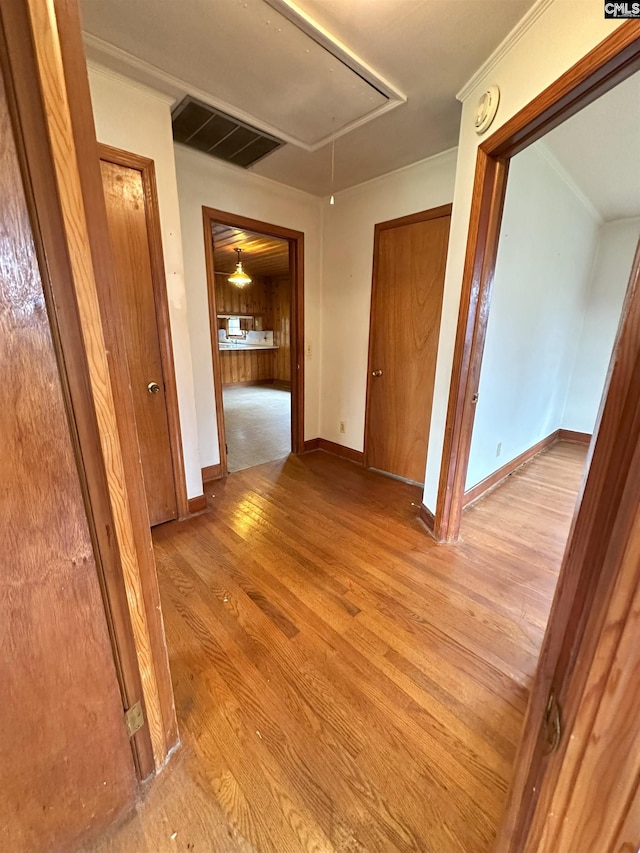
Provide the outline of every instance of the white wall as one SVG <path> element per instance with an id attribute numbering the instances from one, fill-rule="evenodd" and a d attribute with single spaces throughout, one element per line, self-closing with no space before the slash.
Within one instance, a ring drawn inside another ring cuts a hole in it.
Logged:
<path id="1" fill-rule="evenodd" d="M 562 422 L 562 428 L 591 433 L 595 425 L 626 291 L 628 285 L 632 263 L 640 235 L 640 218 L 615 220 L 604 224 L 600 230 L 598 248 L 590 286 L 587 296 L 583 323 Z"/>
<path id="2" fill-rule="evenodd" d="M 100 142 L 153 159 L 155 166 L 172 339 L 187 491 L 188 497 L 194 497 L 202 493 L 191 354 L 188 325 L 182 247 L 170 111 L 172 99 L 91 63 L 89 67 L 89 78 L 97 137 Z"/>
<path id="3" fill-rule="evenodd" d="M 452 202 L 455 177 L 456 151 L 452 150 L 337 194 L 332 207 L 325 198 L 322 209 L 324 225 L 323 250 L 322 345 L 320 436 L 358 450 L 363 450 L 374 230 L 377 223 Z M 339 423 L 343 419 L 346 423 L 345 434 L 339 434 Z"/>
<path id="4" fill-rule="evenodd" d="M 466 485 L 467 490 L 560 427 L 580 335 L 599 232 L 599 221 L 577 196 L 541 151 L 538 144 L 517 155 L 511 162 L 484 352 Z M 497 456 L 497 445 L 501 443 L 501 454 Z"/>
<path id="5" fill-rule="evenodd" d="M 486 84 L 498 84 L 501 94 L 499 110 L 489 134 L 497 129 L 620 25 L 622 21 L 604 20 L 602 2 L 598 0 L 555 0 L 551 3 L 539 3 L 526 29 L 520 28 L 517 39 L 509 39 L 483 68 L 464 100 L 459 141 L 451 233 L 449 247 L 437 367 L 424 496 L 425 505 L 435 512 L 460 295 L 475 168 L 477 146 L 484 137 L 479 137 L 474 131 L 474 112 L 477 101 Z"/>
<path id="6" fill-rule="evenodd" d="M 321 220 L 321 199 L 272 181 L 246 170 L 228 165 L 207 155 L 176 144 L 175 155 L 183 242 L 200 454 L 202 467 L 217 464 L 219 459 L 208 310 L 202 208 L 206 206 L 305 232 L 305 343 L 311 346 L 311 356 L 305 359 L 305 439 L 318 436 L 319 420 L 319 360 L 322 221 Z"/>

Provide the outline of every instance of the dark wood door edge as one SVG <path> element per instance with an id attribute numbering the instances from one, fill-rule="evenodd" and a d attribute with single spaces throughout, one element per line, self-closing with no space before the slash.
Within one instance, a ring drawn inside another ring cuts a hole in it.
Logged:
<path id="1" fill-rule="evenodd" d="M 221 476 L 228 476 L 226 432 L 224 418 L 222 374 L 218 337 L 212 224 L 217 223 L 257 232 L 265 235 L 287 240 L 289 244 L 289 270 L 291 285 L 290 327 L 291 331 L 291 451 L 296 454 L 304 452 L 304 295 L 304 233 L 296 230 L 204 206 L 202 209 L 206 267 L 210 334 L 218 437 L 221 472 Z"/>

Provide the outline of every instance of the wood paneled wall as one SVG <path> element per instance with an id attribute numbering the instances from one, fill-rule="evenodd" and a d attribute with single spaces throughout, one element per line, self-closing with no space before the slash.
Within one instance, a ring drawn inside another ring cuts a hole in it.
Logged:
<path id="1" fill-rule="evenodd" d="M 218 314 L 246 314 L 262 318 L 261 329 L 274 331 L 274 343 L 279 349 L 265 352 L 255 351 L 221 351 L 222 384 L 275 380 L 279 383 L 291 385 L 291 339 L 290 330 L 291 308 L 291 283 L 289 278 L 269 278 L 255 277 L 248 287 L 240 289 L 229 283 L 226 275 L 216 275 L 216 309 Z M 220 320 L 217 328 L 223 328 L 224 321 Z"/>
<path id="2" fill-rule="evenodd" d="M 246 287 L 241 289 L 228 282 L 226 274 L 216 274 L 215 281 L 217 314 L 245 314 L 263 317 L 263 329 L 270 329 L 271 318 L 268 280 L 260 277 L 254 277 L 252 283 Z"/>
<path id="3" fill-rule="evenodd" d="M 274 366 L 276 350 L 261 351 L 257 350 L 220 350 L 221 357 L 222 379 L 223 385 L 254 382 L 270 381 L 274 380 Z"/>
<path id="4" fill-rule="evenodd" d="M 271 311 L 272 326 L 274 334 L 274 344 L 280 348 L 275 351 L 274 368 L 274 379 L 278 382 L 290 385 L 291 379 L 291 340 L 290 329 L 291 307 L 291 283 L 289 277 L 277 279 L 271 279 L 270 283 Z"/>

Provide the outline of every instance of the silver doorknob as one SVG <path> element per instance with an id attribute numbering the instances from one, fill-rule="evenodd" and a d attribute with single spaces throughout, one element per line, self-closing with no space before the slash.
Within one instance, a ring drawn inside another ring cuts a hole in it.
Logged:
<path id="1" fill-rule="evenodd" d="M 381 369 L 376 370 L 372 371 L 372 376 L 374 377 L 378 377 L 382 376 L 383 372 Z"/>
<path id="2" fill-rule="evenodd" d="M 147 387 L 148 392 L 151 394 L 157 394 L 161 391 L 159 384 L 155 382 L 150 382 Z"/>

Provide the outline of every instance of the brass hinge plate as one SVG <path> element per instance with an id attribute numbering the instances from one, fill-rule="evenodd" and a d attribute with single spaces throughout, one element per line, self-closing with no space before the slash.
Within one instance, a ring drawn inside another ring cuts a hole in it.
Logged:
<path id="1" fill-rule="evenodd" d="M 125 712 L 124 717 L 125 723 L 129 737 L 132 737 L 137 731 L 141 729 L 145 722 L 143 709 L 140 701 L 138 701 Z"/>
<path id="2" fill-rule="evenodd" d="M 558 747 L 562 734 L 562 718 L 561 709 L 556 696 L 552 688 L 549 695 L 543 724 L 544 732 L 544 755 L 551 755 Z"/>

